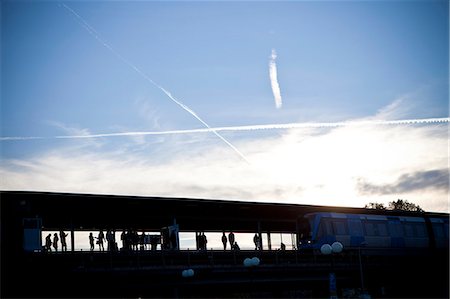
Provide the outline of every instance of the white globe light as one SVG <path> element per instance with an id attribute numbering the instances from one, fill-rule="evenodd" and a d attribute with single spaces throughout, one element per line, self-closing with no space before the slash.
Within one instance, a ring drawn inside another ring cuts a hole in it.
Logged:
<path id="1" fill-rule="evenodd" d="M 260 263 L 260 259 L 257 257 L 253 257 L 251 260 L 253 266 L 258 266 Z"/>
<path id="2" fill-rule="evenodd" d="M 332 250 L 332 247 L 328 244 L 323 244 L 320 249 L 321 253 L 325 255 L 327 255 L 331 254 Z"/>
<path id="3" fill-rule="evenodd" d="M 188 277 L 193 277 L 195 272 L 194 271 L 193 269 L 190 269 L 186 270 L 188 273 Z"/>
<path id="4" fill-rule="evenodd" d="M 183 270 L 182 273 L 182 277 L 188 277 L 188 270 Z"/>
<path id="5" fill-rule="evenodd" d="M 332 251 L 335 253 L 339 253 L 342 252 L 343 248 L 343 247 L 342 243 L 338 242 L 334 242 L 331 246 L 332 247 Z"/>
<path id="6" fill-rule="evenodd" d="M 243 262 L 243 263 L 245 267 L 249 267 L 253 265 L 252 260 L 249 258 L 245 258 Z"/>

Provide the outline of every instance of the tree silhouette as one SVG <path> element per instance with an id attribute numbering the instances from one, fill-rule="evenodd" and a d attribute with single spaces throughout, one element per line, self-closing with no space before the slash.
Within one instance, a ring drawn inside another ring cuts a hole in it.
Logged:
<path id="1" fill-rule="evenodd" d="M 367 204 L 366 203 L 365 208 L 371 209 L 386 210 L 386 207 L 381 203 L 371 202 Z"/>
<path id="2" fill-rule="evenodd" d="M 399 199 L 396 201 L 389 202 L 388 207 L 385 207 L 383 203 L 381 203 L 371 202 L 365 205 L 365 208 L 371 209 L 384 210 L 392 210 L 403 211 L 420 212 L 424 212 L 424 211 L 420 206 L 402 199 Z"/>
<path id="3" fill-rule="evenodd" d="M 411 203 L 406 200 L 398 199 L 397 201 L 393 201 L 389 203 L 389 207 L 387 207 L 391 210 L 411 211 L 414 212 L 424 212 L 424 211 L 420 206 L 413 203 Z"/>

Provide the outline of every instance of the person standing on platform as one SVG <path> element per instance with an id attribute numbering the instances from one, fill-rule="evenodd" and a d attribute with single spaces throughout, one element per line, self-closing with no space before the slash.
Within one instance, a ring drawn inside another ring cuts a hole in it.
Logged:
<path id="1" fill-rule="evenodd" d="M 63 232 L 65 231 L 61 230 L 60 229 L 59 235 L 60 233 L 61 246 L 62 246 L 61 250 L 63 251 L 67 251 L 67 248 L 66 237 L 69 235 Z"/>
<path id="2" fill-rule="evenodd" d="M 256 232 L 253 238 L 253 241 L 255 245 L 255 250 L 258 250 L 259 248 L 259 243 L 260 243 L 258 234 Z"/>
<path id="3" fill-rule="evenodd" d="M 127 231 L 123 230 L 120 236 L 122 244 L 122 251 L 126 250 L 127 249 L 126 246 L 126 242 L 127 244 L 126 239 L 127 237 L 126 232 Z"/>
<path id="4" fill-rule="evenodd" d="M 223 232 L 222 239 L 223 246 L 224 250 L 226 250 L 227 242 L 227 238 L 225 234 L 225 232 Z"/>
<path id="5" fill-rule="evenodd" d="M 107 249 L 107 251 L 113 251 L 113 234 L 111 229 L 108 229 L 106 233 Z"/>
<path id="6" fill-rule="evenodd" d="M 201 237 L 203 241 L 203 250 L 207 250 L 207 238 L 204 232 L 203 232 Z"/>
<path id="7" fill-rule="evenodd" d="M 52 251 L 51 248 L 52 242 L 51 238 L 51 234 L 48 234 L 46 238 L 45 239 L 45 247 L 46 251 L 50 252 Z"/>
<path id="8" fill-rule="evenodd" d="M 92 233 L 93 232 L 90 232 L 89 237 L 90 246 L 90 250 L 93 251 L 94 249 L 94 237 Z"/>
<path id="9" fill-rule="evenodd" d="M 105 237 L 103 231 L 104 230 L 100 230 L 99 234 L 98 235 L 98 239 L 97 237 L 98 241 L 97 242 L 99 246 L 99 251 L 104 251 L 104 244 L 103 244 Z"/>
<path id="10" fill-rule="evenodd" d="M 230 246 L 233 250 L 233 246 L 235 242 L 235 237 L 233 232 L 230 232 L 228 237 L 230 245 Z"/>
<path id="11" fill-rule="evenodd" d="M 57 233 L 54 233 L 53 244 L 53 248 L 54 246 L 55 251 L 58 251 L 58 244 L 59 238 Z"/>
<path id="12" fill-rule="evenodd" d="M 240 250 L 240 248 L 237 242 L 235 242 L 232 247 L 233 250 L 238 251 Z"/>

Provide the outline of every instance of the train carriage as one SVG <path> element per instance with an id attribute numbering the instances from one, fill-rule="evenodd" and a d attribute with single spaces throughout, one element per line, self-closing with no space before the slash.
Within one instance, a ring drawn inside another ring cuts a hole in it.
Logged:
<path id="1" fill-rule="evenodd" d="M 305 215 L 309 223 L 310 231 L 310 238 L 309 242 L 303 242 L 303 247 L 310 247 L 319 248 L 324 244 L 330 244 L 336 241 L 340 242 L 346 247 L 358 247 L 363 245 L 370 248 L 426 248 L 431 247 L 444 248 L 449 246 L 449 221 L 448 217 L 438 216 L 405 216 L 362 214 L 332 213 L 316 212 Z"/>

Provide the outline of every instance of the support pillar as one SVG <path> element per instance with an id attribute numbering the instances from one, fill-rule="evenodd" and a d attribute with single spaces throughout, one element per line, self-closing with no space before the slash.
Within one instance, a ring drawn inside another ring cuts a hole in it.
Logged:
<path id="1" fill-rule="evenodd" d="M 263 249 L 263 243 L 261 229 L 261 224 L 259 220 L 258 222 L 258 230 L 259 244 L 260 242 L 259 246 L 259 250 L 262 251 Z"/>
<path id="2" fill-rule="evenodd" d="M 75 240 L 74 227 L 72 222 L 71 225 L 70 229 L 71 241 L 71 251 L 74 252 L 75 250 Z"/>

